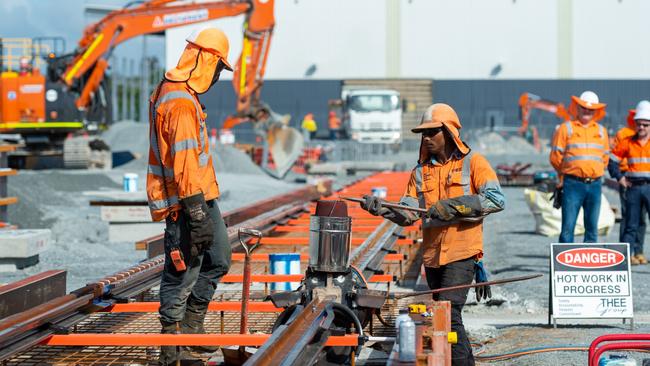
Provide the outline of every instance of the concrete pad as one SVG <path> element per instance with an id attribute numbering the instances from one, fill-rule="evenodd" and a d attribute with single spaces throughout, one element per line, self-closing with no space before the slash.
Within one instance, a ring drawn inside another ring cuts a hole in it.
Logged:
<path id="1" fill-rule="evenodd" d="M 0 231 L 0 253 L 0 258 L 29 258 L 42 252 L 48 248 L 51 237 L 51 231 L 48 229 L 20 229 L 18 230 L 4 230 Z"/>
<path id="2" fill-rule="evenodd" d="M 100 214 L 102 221 L 113 223 L 132 223 L 130 222 L 148 223 L 152 221 L 150 210 L 148 206 L 101 206 Z"/>

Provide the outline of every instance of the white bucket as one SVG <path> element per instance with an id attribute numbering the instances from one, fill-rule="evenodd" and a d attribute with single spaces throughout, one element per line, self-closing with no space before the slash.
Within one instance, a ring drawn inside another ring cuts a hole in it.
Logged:
<path id="1" fill-rule="evenodd" d="M 276 253 L 274 254 L 269 254 L 271 274 L 301 274 L 300 261 L 300 253 Z M 292 291 L 297 289 L 301 283 L 298 282 L 275 282 L 271 284 L 271 291 Z"/>
<path id="2" fill-rule="evenodd" d="M 134 173 L 127 173 L 123 175 L 123 188 L 124 192 L 136 192 L 138 189 L 138 175 Z"/>
<path id="3" fill-rule="evenodd" d="M 384 186 L 379 186 L 377 187 L 372 187 L 371 189 L 371 195 L 379 198 L 386 198 L 387 196 L 387 188 Z"/>

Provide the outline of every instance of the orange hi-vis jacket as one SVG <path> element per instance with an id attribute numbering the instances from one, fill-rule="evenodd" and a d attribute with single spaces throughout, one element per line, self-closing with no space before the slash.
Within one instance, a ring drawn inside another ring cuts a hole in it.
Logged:
<path id="1" fill-rule="evenodd" d="M 603 176 L 608 163 L 609 149 L 609 143 L 607 133 L 603 126 L 593 121 L 585 125 L 578 121 L 568 121 L 563 123 L 557 128 L 553 137 L 549 162 L 560 175 L 571 175 L 583 178 L 598 178 Z"/>
<path id="2" fill-rule="evenodd" d="M 147 178 L 147 195 L 153 221 L 161 221 L 172 212 L 180 210 L 179 200 L 202 192 L 206 201 L 219 197 L 219 190 L 209 149 L 207 130 L 205 123 L 205 115 L 195 94 L 184 82 L 163 81 L 150 100 L 150 143 Z"/>
<path id="3" fill-rule="evenodd" d="M 505 198 L 499 184 L 497 176 L 487 160 L 481 155 L 477 153 L 471 153 L 464 155 L 458 151 L 445 163 L 441 164 L 432 159 L 424 164 L 420 164 L 413 170 L 405 193 L 400 202 L 411 207 L 418 207 L 427 209 L 439 200 L 467 195 L 478 195 L 481 203 L 481 211 L 485 214 L 502 210 L 505 205 Z M 424 253 L 423 264 L 427 267 L 439 267 L 455 261 L 466 259 L 483 253 L 482 221 L 476 222 L 465 222 L 461 221 L 450 224 L 427 218 L 422 219 Z"/>
<path id="4" fill-rule="evenodd" d="M 619 144 L 624 140 L 629 138 L 635 135 L 636 133 L 635 129 L 627 126 L 620 129 L 616 134 L 613 142 L 612 151 L 614 151 Z M 621 172 L 626 172 L 628 169 L 627 159 L 624 158 L 619 161 L 619 168 Z M 610 158 L 613 158 L 613 155 L 610 155 Z"/>
<path id="5" fill-rule="evenodd" d="M 611 157 L 613 163 L 620 163 L 620 160 L 627 159 L 628 168 L 624 175 L 630 179 L 643 179 L 650 180 L 650 141 L 644 145 L 641 145 L 636 137 L 630 137 L 619 142 L 612 152 Z M 620 177 L 614 177 L 616 180 L 620 179 Z"/>

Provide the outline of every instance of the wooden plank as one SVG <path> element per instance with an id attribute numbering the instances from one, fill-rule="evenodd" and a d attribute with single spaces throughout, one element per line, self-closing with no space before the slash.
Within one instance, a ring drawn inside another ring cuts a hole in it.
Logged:
<path id="1" fill-rule="evenodd" d="M 8 168 L 1 168 L 0 171 L 0 177 L 5 176 L 12 176 L 17 174 L 17 170 Z"/>
<path id="2" fill-rule="evenodd" d="M 0 144 L 0 153 L 11 152 L 16 150 L 17 146 L 18 145 L 6 144 Z"/>
<path id="3" fill-rule="evenodd" d="M 4 206 L 8 205 L 15 204 L 18 202 L 18 198 L 16 197 L 3 197 L 5 198 L 0 198 L 0 206 Z"/>

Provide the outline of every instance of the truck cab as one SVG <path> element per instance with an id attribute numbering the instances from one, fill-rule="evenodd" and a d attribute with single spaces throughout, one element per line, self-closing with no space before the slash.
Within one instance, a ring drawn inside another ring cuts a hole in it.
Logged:
<path id="1" fill-rule="evenodd" d="M 347 134 L 351 139 L 364 143 L 400 144 L 402 139 L 402 112 L 400 95 L 397 91 L 388 89 L 355 89 L 347 90 L 343 89 L 342 98 L 344 102 L 344 124 Z"/>

